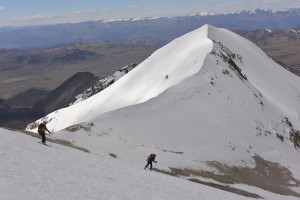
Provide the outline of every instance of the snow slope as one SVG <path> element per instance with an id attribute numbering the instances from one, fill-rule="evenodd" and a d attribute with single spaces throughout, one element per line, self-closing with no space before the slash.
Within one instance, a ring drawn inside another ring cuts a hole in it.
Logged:
<path id="1" fill-rule="evenodd" d="M 139 167 L 127 164 L 118 160 L 97 155 L 87 153 L 56 144 L 50 142 L 51 148 L 37 143 L 37 139 L 17 132 L 10 131 L 0 128 L 0 194 L 1 200 L 70 200 L 80 199 L 89 200 L 101 199 L 105 200 L 116 199 L 124 200 L 157 199 L 166 200 L 170 199 L 209 200 L 219 199 L 226 200 L 235 200 L 252 199 L 210 187 L 154 172 L 146 171 Z M 262 190 L 254 189 L 254 191 L 267 199 L 278 200 L 283 198 L 282 196 L 273 194 Z M 237 186 L 244 190 L 251 189 L 249 186 Z M 293 197 L 285 197 L 284 199 L 291 200 L 296 199 Z"/>
<path id="2" fill-rule="evenodd" d="M 1 200 L 70 200 L 90 200 L 101 199 L 105 200 L 116 199 L 130 200 L 151 199 L 183 199 L 196 200 L 200 199 L 205 200 L 217 199 L 232 200 L 236 199 L 240 200 L 248 198 L 237 195 L 187 181 L 157 173 L 144 170 L 131 165 L 125 164 L 119 161 L 79 151 L 55 144 L 49 147 L 37 143 L 37 139 L 20 133 L 0 129 L 1 138 L 0 143 L 0 196 Z"/>
<path id="3" fill-rule="evenodd" d="M 266 160 L 287 168 L 295 179 L 300 180 L 299 142 L 298 138 L 300 127 L 299 121 L 300 105 L 300 78 L 289 72 L 267 57 L 263 51 L 247 40 L 227 30 L 216 28 L 206 25 L 179 38 L 157 51 L 150 57 L 110 87 L 87 100 L 75 105 L 55 112 L 28 126 L 27 130 L 35 131 L 37 122 L 46 120 L 51 131 L 58 131 L 54 137 L 68 140 L 97 154 L 104 155 L 114 154 L 119 159 L 136 166 L 144 165 L 146 155 L 151 152 L 156 153 L 161 161 L 158 165 L 159 169 L 169 170 L 171 168 L 216 171 L 220 170 L 208 163 L 220 163 L 227 166 L 245 166 L 253 168 L 257 165 L 253 158 L 259 156 Z M 71 129 L 61 131 L 66 127 L 82 123 L 72 129 L 79 128 L 76 132 L 70 132 Z M 299 193 L 299 185 L 290 189 L 295 190 Z"/>
<path id="4" fill-rule="evenodd" d="M 89 121 L 95 119 L 101 114 L 124 107 L 144 102 L 159 95 L 167 89 L 179 83 L 186 78 L 198 73 L 203 66 L 208 65 L 216 65 L 215 58 L 210 59 L 207 55 L 212 51 L 213 45 L 213 41 L 220 41 L 222 45 L 230 51 L 244 56 L 243 57 L 241 65 L 244 74 L 248 77 L 250 83 L 263 94 L 279 108 L 291 117 L 293 121 L 298 121 L 300 108 L 296 106 L 299 100 L 299 90 L 297 86 L 300 82 L 299 78 L 293 75 L 270 59 L 268 59 L 264 53 L 252 43 L 229 31 L 222 29 L 218 29 L 205 25 L 199 29 L 189 33 L 173 41 L 169 44 L 157 51 L 134 70 L 111 87 L 83 103 L 54 112 L 47 116 L 48 121 L 55 118 L 55 123 L 54 121 L 48 125 L 53 131 L 61 130 L 71 125 Z M 211 66 L 212 69 L 217 66 Z M 203 63 L 206 58 L 207 62 Z"/>
<path id="5" fill-rule="evenodd" d="M 190 33 L 183 38 L 179 38 L 162 48 L 158 50 L 151 56 L 125 76 L 105 90 L 81 103 L 68 107 L 52 113 L 47 116 L 47 121 L 51 121 L 53 119 L 52 123 L 49 123 L 49 126 L 52 131 L 58 131 L 75 124 L 92 120 L 96 118 L 103 113 L 120 108 L 144 102 L 160 94 L 164 91 L 172 86 L 177 84 L 182 80 L 198 72 L 199 71 L 206 56 L 212 50 L 212 41 L 207 38 L 207 26 L 206 26 L 198 30 Z"/>

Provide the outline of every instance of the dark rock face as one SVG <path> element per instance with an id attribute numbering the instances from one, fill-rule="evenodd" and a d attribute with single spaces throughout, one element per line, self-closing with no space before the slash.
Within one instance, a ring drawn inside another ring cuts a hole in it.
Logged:
<path id="1" fill-rule="evenodd" d="M 3 127 L 10 128 L 18 130 L 21 130 L 26 128 L 26 124 L 27 124 L 39 118 L 44 115 L 44 112 L 40 110 L 36 110 L 28 108 L 17 108 L 13 109 L 9 108 L 0 108 L 0 126 Z"/>
<path id="2" fill-rule="evenodd" d="M 29 123 L 34 120 L 35 120 L 44 115 L 43 111 L 36 110 L 29 108 L 12 108 L 8 105 L 7 105 L 5 100 L 1 99 L 0 100 L 0 126 L 3 127 L 15 129 L 23 129 L 25 128 L 27 123 Z"/>
<path id="3" fill-rule="evenodd" d="M 96 83 L 100 79 L 93 74 L 88 72 L 78 72 L 70 78 L 68 79 L 60 85 L 53 91 L 39 101 L 35 104 L 34 109 L 41 110 L 42 110 L 46 113 L 49 113 L 56 110 L 69 106 L 70 102 L 74 100 L 76 96 L 86 89 L 96 84 Z"/>
<path id="4" fill-rule="evenodd" d="M 0 110 L 9 109 L 9 107 L 5 101 L 4 99 L 0 99 Z"/>
<path id="5" fill-rule="evenodd" d="M 118 70 L 112 75 L 98 81 L 92 86 L 86 89 L 79 95 L 71 102 L 68 103 L 71 105 L 77 103 L 86 99 L 94 95 L 108 87 L 114 83 L 119 79 L 130 71 L 138 65 L 134 63 L 132 63 Z"/>
<path id="6" fill-rule="evenodd" d="M 42 91 L 38 89 L 31 89 L 12 98 L 7 100 L 0 99 L 0 126 L 15 129 L 25 129 L 26 125 L 31 122 L 34 121 L 51 112 L 67 106 L 74 100 L 76 95 L 80 94 L 84 90 L 93 85 L 100 79 L 91 73 L 87 72 L 78 72 L 73 76 L 65 81 L 52 92 L 46 91 Z"/>
<path id="7" fill-rule="evenodd" d="M 4 102 L 10 107 L 13 108 L 32 108 L 35 103 L 40 99 L 44 97 L 51 92 L 49 91 L 48 91 L 40 89 L 32 88 L 9 99 Z"/>
<path id="8" fill-rule="evenodd" d="M 0 99 L 0 127 L 5 127 L 15 129 L 22 129 L 26 128 L 26 125 L 56 110 L 69 106 L 78 100 L 78 96 L 81 96 L 81 101 L 86 99 L 96 94 L 112 84 L 137 66 L 134 62 L 115 72 L 114 74 L 103 79 L 101 79 L 89 72 L 78 72 L 58 86 L 57 88 L 50 92 L 48 91 L 37 89 L 30 89 L 7 100 Z"/>

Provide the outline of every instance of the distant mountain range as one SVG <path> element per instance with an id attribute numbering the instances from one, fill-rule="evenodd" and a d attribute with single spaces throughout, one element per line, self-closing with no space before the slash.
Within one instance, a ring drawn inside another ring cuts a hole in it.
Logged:
<path id="1" fill-rule="evenodd" d="M 264 28 L 271 28 L 286 29 L 299 25 L 300 19 L 300 9 L 292 9 L 294 10 L 279 11 L 265 10 L 245 11 L 234 13 L 221 14 L 209 13 L 201 13 L 190 16 L 169 17 L 119 20 L 101 21 L 93 21 L 78 23 L 24 27 L 6 27 L 0 28 L 0 48 L 15 48 L 22 49 L 40 47 L 48 47 L 63 44 L 110 41 L 108 42 L 118 42 L 134 44 L 156 44 L 163 45 L 169 42 L 179 36 L 200 27 L 205 24 L 208 24 L 233 30 L 252 30 Z"/>
<path id="2" fill-rule="evenodd" d="M 144 60 L 159 47 L 155 46 L 139 45 L 126 45 L 118 43 L 104 43 L 92 42 L 94 43 L 81 44 L 62 45 L 50 48 L 45 48 L 22 50 L 0 50 L 0 98 L 8 99 L 31 88 L 35 88 L 47 90 L 53 90 L 64 81 L 78 72 L 89 72 L 94 74 L 100 78 L 105 78 L 112 74 L 123 67 L 131 63 L 136 63 L 138 64 Z"/>

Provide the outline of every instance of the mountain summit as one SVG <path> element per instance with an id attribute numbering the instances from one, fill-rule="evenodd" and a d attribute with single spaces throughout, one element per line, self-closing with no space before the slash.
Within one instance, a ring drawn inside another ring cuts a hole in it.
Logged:
<path id="1" fill-rule="evenodd" d="M 282 194 L 300 195 L 288 187 L 300 185 L 299 149 L 300 145 L 299 125 L 300 103 L 300 78 L 286 70 L 271 59 L 260 49 L 249 41 L 227 30 L 206 25 L 179 38 L 160 49 L 126 75 L 109 87 L 81 103 L 56 111 L 28 126 L 27 130 L 36 132 L 36 124 L 42 121 L 47 121 L 48 128 L 53 132 L 59 131 L 55 137 L 72 140 L 79 145 L 99 154 L 112 153 L 119 158 L 138 165 L 143 165 L 139 158 L 150 152 L 155 152 L 162 161 L 159 168 L 183 175 L 183 169 L 191 169 L 188 174 L 203 174 L 203 170 L 216 171 L 227 175 L 232 183 L 244 183 Z M 288 176 L 279 176 L 280 173 L 290 174 Z M 191 173 L 194 169 L 199 173 Z"/>
<path id="2" fill-rule="evenodd" d="M 191 32 L 175 40 L 158 50 L 135 69 L 112 86 L 82 103 L 56 111 L 39 121 L 44 120 L 49 121 L 48 126 L 54 131 L 58 131 L 70 126 L 76 124 L 93 120 L 104 113 L 124 107 L 142 103 L 160 95 L 165 91 L 177 85 L 181 85 L 187 81 L 193 79 L 197 76 L 199 89 L 206 86 L 204 82 L 210 83 L 210 86 L 216 90 L 219 82 L 225 88 L 219 88 L 218 92 L 229 93 L 231 89 L 236 91 L 237 87 L 245 87 L 240 91 L 244 93 L 250 90 L 254 97 L 255 102 L 259 102 L 260 107 L 263 107 L 263 101 L 267 101 L 281 112 L 293 122 L 298 122 L 300 109 L 298 105 L 300 90 L 295 86 L 300 83 L 300 79 L 285 70 L 266 56 L 263 52 L 252 43 L 229 31 L 205 25 L 199 29 Z M 234 83 L 237 77 L 239 81 L 239 84 Z M 32 130 L 31 126 L 28 126 L 27 130 Z"/>
<path id="3" fill-rule="evenodd" d="M 213 42 L 207 37 L 208 31 L 208 26 L 205 26 L 200 29 L 185 35 L 185 36 L 177 39 L 157 51 L 127 75 L 123 77 L 110 87 L 83 102 L 52 113 L 41 120 L 51 121 L 55 118 L 56 123 L 48 123 L 49 127 L 54 131 L 59 131 L 72 125 L 96 119 L 101 114 L 120 108 L 145 102 L 146 101 L 157 96 L 169 88 L 179 83 L 186 78 L 198 72 L 203 65 L 206 55 L 210 53 L 213 47 Z M 29 125 L 28 130 L 32 129 L 32 125 Z M 70 117 L 70 115 L 75 117 Z"/>

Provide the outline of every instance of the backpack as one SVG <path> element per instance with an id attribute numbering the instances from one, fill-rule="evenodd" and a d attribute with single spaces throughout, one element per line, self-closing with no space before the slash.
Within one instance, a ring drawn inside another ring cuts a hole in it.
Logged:
<path id="1" fill-rule="evenodd" d="M 152 159 L 152 162 L 155 158 L 155 154 L 151 154 L 147 157 L 147 161 L 151 161 Z"/>

